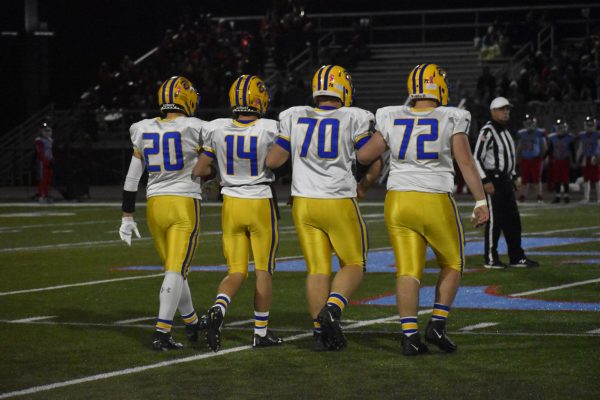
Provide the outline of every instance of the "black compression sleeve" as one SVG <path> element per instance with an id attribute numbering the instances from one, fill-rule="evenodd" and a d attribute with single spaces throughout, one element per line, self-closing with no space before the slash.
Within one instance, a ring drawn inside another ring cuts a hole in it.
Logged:
<path id="1" fill-rule="evenodd" d="M 135 211 L 135 207 L 137 192 L 133 192 L 124 190 L 123 191 L 122 211 L 128 213 L 132 213 Z"/>

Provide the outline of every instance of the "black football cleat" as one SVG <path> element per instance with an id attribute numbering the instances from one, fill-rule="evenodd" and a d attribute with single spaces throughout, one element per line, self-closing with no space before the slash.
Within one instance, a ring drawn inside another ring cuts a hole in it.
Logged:
<path id="1" fill-rule="evenodd" d="M 325 338 L 321 332 L 313 332 L 314 347 L 314 351 L 319 352 L 327 351 L 332 350 L 327 346 Z"/>
<path id="2" fill-rule="evenodd" d="M 438 321 L 430 320 L 426 328 L 425 335 L 425 339 L 428 343 L 437 345 L 441 351 L 448 352 L 448 353 L 453 352 L 457 350 L 457 345 L 447 336 L 445 327 L 446 323 L 445 321 Z"/>
<path id="3" fill-rule="evenodd" d="M 340 320 L 341 312 L 338 307 L 332 306 L 325 306 L 320 312 L 317 319 L 321 327 L 323 340 L 326 346 L 327 347 L 332 350 L 341 350 L 347 346 L 347 342 L 342 330 Z"/>
<path id="4" fill-rule="evenodd" d="M 532 268 L 539 267 L 539 263 L 536 261 L 529 259 L 525 257 L 515 262 L 510 264 L 511 267 L 516 268 Z"/>
<path id="5" fill-rule="evenodd" d="M 157 351 L 161 351 L 176 350 L 184 348 L 183 347 L 182 343 L 176 342 L 172 337 L 170 333 L 166 333 L 158 331 L 153 332 L 153 339 L 152 346 L 153 350 Z"/>
<path id="6" fill-rule="evenodd" d="M 202 315 L 195 324 L 189 325 L 185 324 L 185 333 L 187 337 L 190 342 L 197 342 L 199 337 L 199 332 L 203 331 L 207 329 L 208 319 L 208 315 Z"/>
<path id="7" fill-rule="evenodd" d="M 487 262 L 484 264 L 484 268 L 489 269 L 506 269 L 507 267 L 508 266 L 499 260 L 495 260 L 491 262 Z"/>
<path id="8" fill-rule="evenodd" d="M 283 343 L 283 339 L 279 337 L 275 336 L 275 335 L 271 330 L 267 330 L 267 332 L 264 337 L 254 334 L 253 345 L 254 348 L 263 347 L 268 347 L 281 345 Z"/>
<path id="9" fill-rule="evenodd" d="M 420 335 L 418 332 L 410 336 L 406 336 L 404 333 L 401 338 L 402 354 L 406 356 L 414 356 L 427 353 L 429 349 L 425 344 L 421 342 Z"/>
<path id="10" fill-rule="evenodd" d="M 207 323 L 205 339 L 208 346 L 212 351 L 216 352 L 220 349 L 221 343 L 221 330 L 223 323 L 223 319 L 224 319 L 222 311 L 220 307 L 215 305 L 208 310 L 207 319 Z"/>

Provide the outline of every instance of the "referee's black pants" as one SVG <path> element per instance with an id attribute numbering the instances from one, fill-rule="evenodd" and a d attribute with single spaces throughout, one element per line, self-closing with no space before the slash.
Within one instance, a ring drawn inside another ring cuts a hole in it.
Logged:
<path id="1" fill-rule="evenodd" d="M 499 260 L 498 255 L 497 248 L 499 237 L 501 232 L 503 233 L 507 244 L 509 260 L 509 264 L 515 264 L 525 257 L 524 252 L 521 246 L 521 223 L 520 216 L 515 196 L 513 183 L 510 177 L 504 174 L 488 174 L 491 178 L 495 191 L 493 195 L 486 193 L 488 204 L 490 207 L 490 218 L 485 227 L 485 250 L 484 255 L 486 263 L 492 263 Z"/>

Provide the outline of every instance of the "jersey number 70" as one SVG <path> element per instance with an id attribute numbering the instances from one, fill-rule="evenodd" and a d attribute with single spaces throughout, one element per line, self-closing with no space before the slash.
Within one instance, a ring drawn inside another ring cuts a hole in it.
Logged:
<path id="1" fill-rule="evenodd" d="M 318 119 L 303 117 L 298 119 L 298 124 L 306 124 L 308 125 L 306 133 L 300 153 L 300 157 L 306 157 L 310 146 L 315 129 L 318 124 L 317 143 L 317 151 L 319 158 L 326 159 L 334 159 L 338 157 L 339 127 L 339 120 L 331 118 Z M 328 140 L 330 146 L 326 146 Z"/>

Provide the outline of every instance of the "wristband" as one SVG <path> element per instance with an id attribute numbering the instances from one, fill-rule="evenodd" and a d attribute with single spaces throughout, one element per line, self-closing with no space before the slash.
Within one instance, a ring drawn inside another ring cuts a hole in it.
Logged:
<path id="1" fill-rule="evenodd" d="M 487 206 L 487 200 L 485 199 L 481 200 L 476 201 L 474 208 L 475 209 L 483 206 Z"/>
<path id="2" fill-rule="evenodd" d="M 127 213 L 131 213 L 135 212 L 135 207 L 137 192 L 128 191 L 124 190 L 123 192 L 122 207 L 122 211 Z"/>

